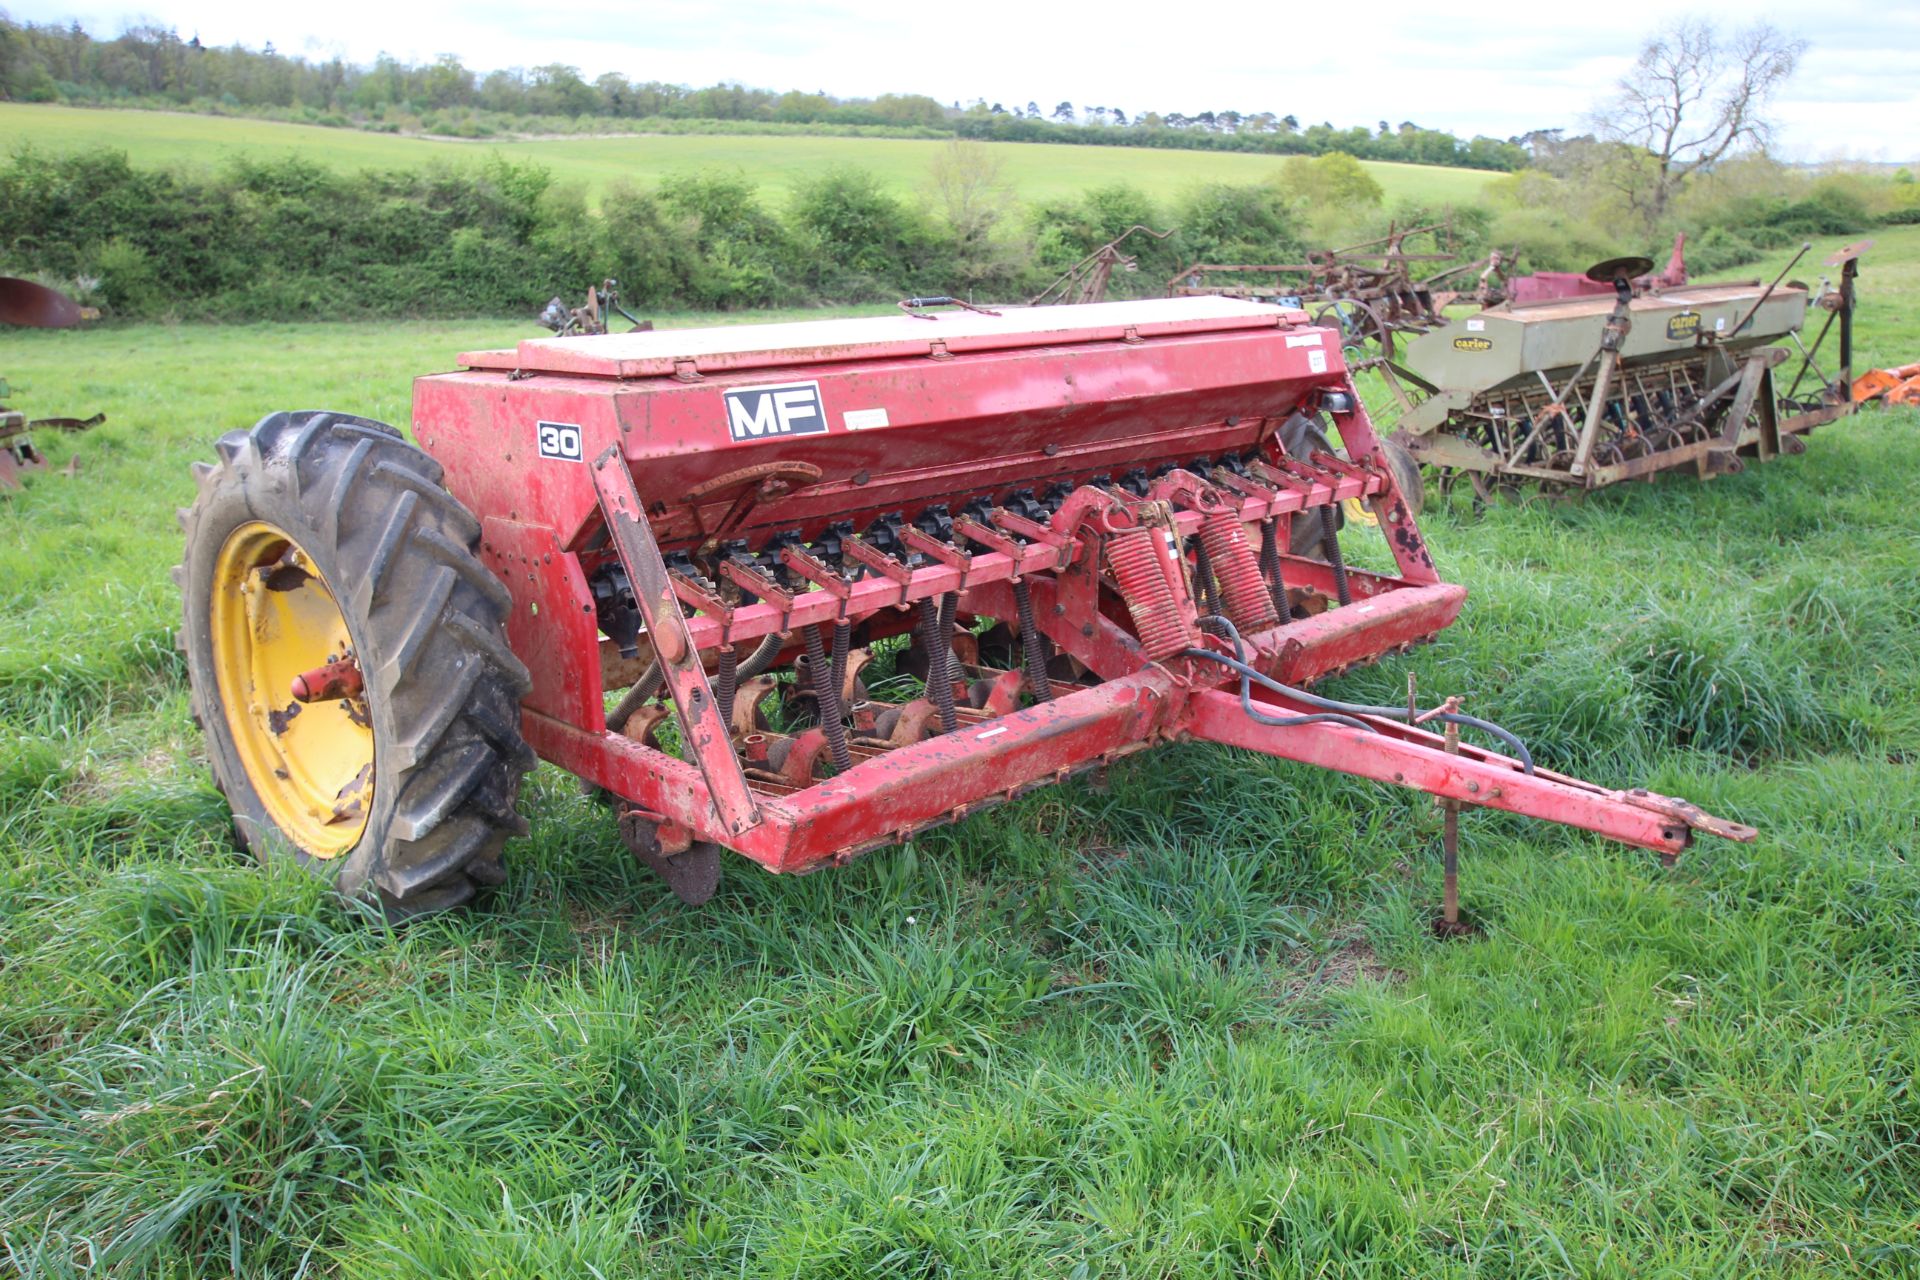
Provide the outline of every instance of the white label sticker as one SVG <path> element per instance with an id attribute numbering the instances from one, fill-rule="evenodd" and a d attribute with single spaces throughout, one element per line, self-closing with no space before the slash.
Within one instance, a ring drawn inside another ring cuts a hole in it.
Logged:
<path id="1" fill-rule="evenodd" d="M 1309 368 L 1312 373 L 1324 373 L 1327 368 L 1327 355 L 1324 349 L 1318 349 L 1308 352 Z"/>
<path id="2" fill-rule="evenodd" d="M 1317 347 L 1322 345 L 1322 334 L 1317 332 L 1288 336 L 1286 342 L 1287 348 L 1306 347 Z"/>
<path id="3" fill-rule="evenodd" d="M 980 740 L 994 736 L 1007 731 L 1007 727 L 1003 725 L 988 729 L 976 734 L 976 740 Z"/>
<path id="4" fill-rule="evenodd" d="M 1466 329 L 1471 332 L 1483 331 L 1485 328 L 1485 321 L 1481 319 L 1468 319 L 1466 322 Z"/>
<path id="5" fill-rule="evenodd" d="M 723 393 L 731 438 L 737 442 L 760 441 L 797 435 L 825 433 L 828 429 L 817 381 L 807 381 L 752 387 L 730 388 Z"/>
<path id="6" fill-rule="evenodd" d="M 844 413 L 843 420 L 845 427 L 850 430 L 856 430 L 886 427 L 890 425 L 887 410 L 883 407 L 851 410 Z"/>
<path id="7" fill-rule="evenodd" d="M 537 426 L 538 451 L 541 457 L 562 460 L 583 461 L 583 442 L 581 429 L 578 425 L 554 422 L 540 421 Z"/>
<path id="8" fill-rule="evenodd" d="M 1716 332 L 1724 331 L 1726 325 L 1726 321 L 1725 317 L 1716 318 L 1714 327 Z"/>

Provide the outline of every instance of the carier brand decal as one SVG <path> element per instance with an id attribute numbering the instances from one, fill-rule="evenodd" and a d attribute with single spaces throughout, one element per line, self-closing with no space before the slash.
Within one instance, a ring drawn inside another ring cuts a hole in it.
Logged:
<path id="1" fill-rule="evenodd" d="M 817 381 L 727 389 L 724 394 L 730 437 L 737 442 L 748 442 L 799 435 L 825 433 L 828 429 Z"/>

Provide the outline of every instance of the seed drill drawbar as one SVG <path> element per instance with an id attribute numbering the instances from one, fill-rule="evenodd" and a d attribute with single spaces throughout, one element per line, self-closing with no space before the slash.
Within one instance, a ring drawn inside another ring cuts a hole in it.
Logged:
<path id="1" fill-rule="evenodd" d="M 180 572 L 194 707 L 241 835 L 261 857 L 292 856 L 399 916 L 456 905 L 501 876 L 500 846 L 518 831 L 517 788 L 539 755 L 613 796 L 626 843 L 690 902 L 712 893 L 725 847 L 781 873 L 830 865 L 1165 741 L 1203 739 L 1589 830 L 1671 858 L 1699 831 L 1747 841 L 1755 832 L 1646 790 L 1610 790 L 1534 767 L 1518 740 L 1456 707 L 1359 707 L 1309 693 L 1314 682 L 1430 639 L 1459 615 L 1466 590 L 1442 581 L 1349 379 L 1337 337 L 1300 311 L 1221 297 L 539 339 L 461 357 L 462 370 L 416 381 L 413 446 L 386 425 L 332 412 L 277 413 L 219 440 L 217 465 L 202 464 Z M 1342 504 L 1352 498 L 1376 515 L 1396 572 L 1350 567 L 1341 554 Z M 925 683 L 921 697 L 885 701 L 862 679 L 876 648 Z"/>

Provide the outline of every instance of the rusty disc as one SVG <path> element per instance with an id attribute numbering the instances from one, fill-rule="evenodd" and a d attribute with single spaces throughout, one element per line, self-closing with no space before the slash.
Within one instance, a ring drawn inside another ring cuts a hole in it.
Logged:
<path id="1" fill-rule="evenodd" d="M 1650 258 L 1639 256 L 1626 256 L 1602 261 L 1591 266 L 1585 273 L 1585 278 L 1595 283 L 1612 284 L 1619 280 L 1631 280 L 1651 272 L 1654 265 Z"/>
<path id="2" fill-rule="evenodd" d="M 1845 245 L 1825 259 L 1825 266 L 1839 266 L 1862 255 L 1874 245 L 1873 239 L 1865 239 Z"/>

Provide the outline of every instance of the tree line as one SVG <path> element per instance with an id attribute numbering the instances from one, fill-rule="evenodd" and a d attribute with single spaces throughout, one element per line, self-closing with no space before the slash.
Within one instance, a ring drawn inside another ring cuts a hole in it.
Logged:
<path id="1" fill-rule="evenodd" d="M 1513 140 L 1462 138 L 1408 121 L 1342 128 L 1327 123 L 1303 125 L 1293 113 L 1207 109 L 1192 113 L 1058 102 L 1045 111 L 1038 101 L 943 103 L 919 93 L 841 98 L 822 92 L 764 90 L 727 82 L 700 88 L 608 72 L 588 82 L 575 67 L 559 64 L 478 72 L 451 55 L 418 64 L 383 55 L 370 66 L 284 55 L 273 47 L 211 46 L 162 26 L 133 26 L 114 39 L 97 39 L 78 25 L 17 23 L 0 14 L 0 99 L 235 110 L 329 124 L 477 136 L 539 129 L 538 121 L 596 121 L 615 128 L 636 128 L 644 122 L 711 122 L 828 131 L 880 131 L 915 136 L 1317 155 L 1337 151 L 1368 159 L 1510 171 L 1525 166 L 1528 153 Z"/>

